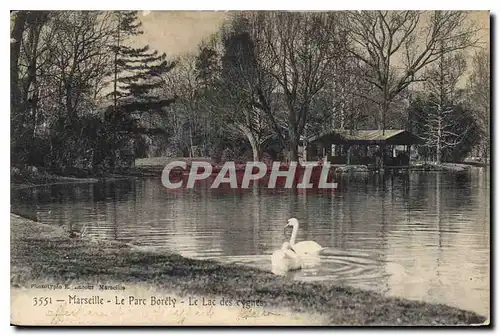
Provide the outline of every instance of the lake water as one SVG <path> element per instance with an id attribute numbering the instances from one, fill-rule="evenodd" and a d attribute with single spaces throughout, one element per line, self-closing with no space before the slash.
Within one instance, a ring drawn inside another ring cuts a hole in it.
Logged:
<path id="1" fill-rule="evenodd" d="M 283 229 L 288 218 L 295 217 L 301 222 L 297 240 L 314 240 L 326 248 L 318 267 L 289 273 L 289 278 L 307 281 L 332 281 L 340 285 L 348 285 L 389 295 L 445 304 L 489 315 L 490 213 L 490 177 L 486 168 L 473 168 L 471 172 L 461 175 L 423 172 L 395 175 L 354 174 L 343 178 L 335 191 L 303 191 L 252 187 L 246 190 L 233 190 L 228 188 L 210 189 L 205 184 L 191 190 L 167 190 L 157 178 L 111 181 L 86 184 L 54 185 L 12 191 L 12 207 L 15 212 L 36 214 L 40 221 L 69 229 L 85 227 L 87 234 L 98 239 L 113 239 L 132 243 L 140 248 L 161 253 L 175 252 L 191 258 L 212 258 L 223 262 L 244 264 L 270 270 L 270 256 L 290 235 Z"/>

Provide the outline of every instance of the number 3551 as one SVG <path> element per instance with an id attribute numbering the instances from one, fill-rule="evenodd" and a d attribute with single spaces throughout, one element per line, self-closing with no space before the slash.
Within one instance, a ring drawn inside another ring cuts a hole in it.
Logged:
<path id="1" fill-rule="evenodd" d="M 50 297 L 33 297 L 33 306 L 46 306 L 50 304 L 52 304 L 52 298 Z"/>

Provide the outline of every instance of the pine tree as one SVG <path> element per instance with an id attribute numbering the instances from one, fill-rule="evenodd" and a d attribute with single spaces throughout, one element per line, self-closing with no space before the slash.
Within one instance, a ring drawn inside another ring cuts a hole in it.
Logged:
<path id="1" fill-rule="evenodd" d="M 161 112 L 162 108 L 172 103 L 172 99 L 161 98 L 157 91 L 163 83 L 161 75 L 171 70 L 174 64 L 167 61 L 165 53 L 160 54 L 155 50 L 151 50 L 148 45 L 137 48 L 129 45 L 131 37 L 143 34 L 137 11 L 117 11 L 116 16 L 116 26 L 113 45 L 111 49 L 114 54 L 113 79 L 113 90 L 110 94 L 113 100 L 113 106 L 107 111 L 112 112 L 110 119 L 125 122 L 131 120 L 131 113 L 154 112 Z"/>

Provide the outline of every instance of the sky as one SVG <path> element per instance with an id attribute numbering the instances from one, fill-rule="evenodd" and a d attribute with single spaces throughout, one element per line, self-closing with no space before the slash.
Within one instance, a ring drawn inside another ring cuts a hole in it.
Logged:
<path id="1" fill-rule="evenodd" d="M 227 16 L 227 12 L 223 11 L 142 11 L 140 18 L 143 24 L 143 29 L 144 33 L 140 38 L 139 43 L 147 44 L 161 52 L 165 52 L 168 56 L 175 57 L 188 53 L 192 53 L 196 52 L 198 45 L 201 41 L 217 31 Z"/>
<path id="2" fill-rule="evenodd" d="M 153 48 L 161 52 L 165 52 L 168 56 L 173 57 L 196 52 L 198 44 L 204 39 L 215 33 L 227 17 L 227 11 L 142 11 L 140 17 L 143 24 L 144 33 L 137 42 L 141 44 L 148 44 Z M 476 11 L 470 13 L 470 17 L 480 29 L 479 36 L 483 43 L 489 45 L 489 11 Z"/>

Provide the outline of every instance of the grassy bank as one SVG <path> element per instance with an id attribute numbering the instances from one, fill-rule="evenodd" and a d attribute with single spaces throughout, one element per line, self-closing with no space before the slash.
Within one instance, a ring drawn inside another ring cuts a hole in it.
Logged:
<path id="1" fill-rule="evenodd" d="M 273 307 L 281 307 L 298 312 L 315 313 L 327 316 L 328 324 L 335 325 L 462 325 L 483 323 L 485 318 L 469 312 L 446 306 L 385 297 L 380 295 L 351 288 L 338 287 L 332 284 L 291 281 L 267 272 L 247 267 L 232 265 L 222 265 L 216 262 L 187 259 L 177 255 L 161 255 L 137 251 L 127 245 L 114 242 L 101 242 L 84 239 L 70 239 L 68 233 L 61 229 L 34 222 L 11 214 L 11 273 L 13 286 L 20 286 L 34 280 L 51 278 L 55 281 L 117 282 L 128 284 L 144 284 L 158 289 L 183 295 L 222 295 L 236 299 L 260 300 Z"/>

